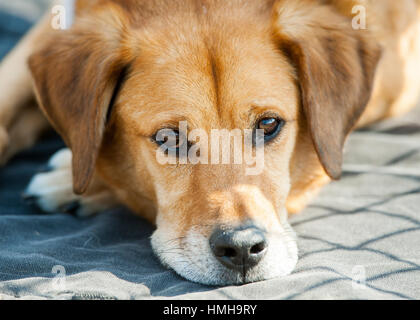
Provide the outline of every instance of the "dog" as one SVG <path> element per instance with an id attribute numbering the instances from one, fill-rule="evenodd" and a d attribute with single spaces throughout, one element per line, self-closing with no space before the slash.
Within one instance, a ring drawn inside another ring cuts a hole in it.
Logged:
<path id="1" fill-rule="evenodd" d="M 41 132 L 50 125 L 60 134 L 69 148 L 57 153 L 49 162 L 51 170 L 34 176 L 25 193 L 46 212 L 69 211 L 81 216 L 87 216 L 122 203 L 157 226 L 150 243 L 162 263 L 186 279 L 209 285 L 237 285 L 288 275 L 294 270 L 298 259 L 296 237 L 288 222 L 288 215 L 300 212 L 327 182 L 340 178 L 344 143 L 353 129 L 405 113 L 418 102 L 420 83 L 420 0 L 383 1 L 329 0 L 77 0 L 74 24 L 69 30 L 54 30 L 51 26 L 51 14 L 42 20 L 3 61 L 0 67 L 0 157 L 4 163 L 19 151 L 32 145 Z M 158 130 L 171 129 L 172 148 L 179 149 L 183 134 L 175 129 L 181 121 L 187 123 L 188 131 L 195 129 L 208 133 L 214 129 L 262 130 L 264 141 L 264 168 L 258 175 L 245 175 L 245 164 L 160 164 L 157 160 L 160 144 L 156 137 Z M 365 13 L 366 28 L 355 27 L 355 9 Z"/>

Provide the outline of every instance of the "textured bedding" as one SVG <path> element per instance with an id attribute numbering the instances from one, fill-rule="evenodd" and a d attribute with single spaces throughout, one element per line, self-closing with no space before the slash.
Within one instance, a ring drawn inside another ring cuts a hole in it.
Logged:
<path id="1" fill-rule="evenodd" d="M 290 218 L 297 233 L 300 257 L 296 270 L 290 276 L 237 287 L 210 287 L 188 282 L 160 265 L 153 253 L 149 241 L 154 227 L 123 208 L 115 209 L 88 219 L 80 219 L 60 213 L 45 215 L 21 200 L 21 195 L 30 179 L 63 144 L 55 134 L 48 134 L 33 148 L 17 156 L 4 168 L 0 168 L 0 298 L 9 299 L 21 298 L 30 299 L 218 299 L 420 299 L 420 107 L 408 116 L 382 123 L 374 127 L 353 133 L 347 145 L 343 179 L 326 187 L 315 201 L 301 214 Z M 47 1 L 0 0 L 0 54 L 7 52 L 30 26 L 37 13 Z M 19 18 L 15 12 L 23 14 Z"/>

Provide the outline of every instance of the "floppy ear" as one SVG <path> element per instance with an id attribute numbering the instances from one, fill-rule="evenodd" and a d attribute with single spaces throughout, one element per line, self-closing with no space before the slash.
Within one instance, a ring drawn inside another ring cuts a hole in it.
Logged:
<path id="1" fill-rule="evenodd" d="M 340 178 L 342 170 L 343 147 L 346 137 L 354 127 L 366 107 L 371 95 L 376 67 L 379 60 L 381 51 L 377 43 L 368 37 L 368 30 L 353 30 L 351 19 L 340 14 L 330 5 L 321 5 L 318 1 L 306 0 L 283 1 L 277 1 L 274 12 L 274 21 L 275 37 L 281 48 L 291 60 L 296 69 L 302 104 L 314 145 L 319 158 L 327 174 L 334 179 Z"/>
<path id="2" fill-rule="evenodd" d="M 71 29 L 66 31 L 56 31 L 40 49 L 29 58 L 29 65 L 34 81 L 36 94 L 41 107 L 53 126 L 71 149 L 73 154 L 73 180 L 74 190 L 77 195 L 85 192 L 93 175 L 105 127 L 108 110 L 117 93 L 121 76 L 127 68 L 129 62 L 121 47 L 120 30 L 121 26 L 115 17 L 99 16 L 94 20 L 82 21 Z"/>

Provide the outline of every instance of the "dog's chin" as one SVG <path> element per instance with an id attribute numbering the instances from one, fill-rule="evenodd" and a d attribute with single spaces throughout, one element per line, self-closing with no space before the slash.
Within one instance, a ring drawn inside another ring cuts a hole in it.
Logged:
<path id="1" fill-rule="evenodd" d="M 214 256 L 211 251 L 208 238 L 202 235 L 199 228 L 194 228 L 187 233 L 184 237 L 176 237 L 173 231 L 163 228 L 158 228 L 153 235 L 151 243 L 154 251 L 164 266 L 173 269 L 176 273 L 190 281 L 202 284 L 222 286 L 231 285 L 239 285 L 266 280 L 288 275 L 294 270 L 298 259 L 298 252 L 295 234 L 288 224 L 277 232 L 271 232 L 266 235 L 269 243 L 267 251 L 262 261 L 256 266 L 250 269 L 244 274 L 227 268 L 220 263 Z"/>

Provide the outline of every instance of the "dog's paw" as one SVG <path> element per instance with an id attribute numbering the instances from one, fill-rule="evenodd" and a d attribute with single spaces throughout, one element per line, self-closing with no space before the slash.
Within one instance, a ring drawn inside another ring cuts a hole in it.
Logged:
<path id="1" fill-rule="evenodd" d="M 47 213 L 66 213 L 73 214 L 79 217 L 88 217 L 115 206 L 116 202 L 112 194 L 107 190 L 103 188 L 98 188 L 98 192 L 92 192 L 86 195 L 80 196 L 74 194 L 73 189 L 71 161 L 72 163 L 72 152 L 68 149 L 63 149 L 55 154 L 50 160 L 46 168 L 32 178 L 23 196 L 25 201 L 35 205 L 43 211 Z"/>

